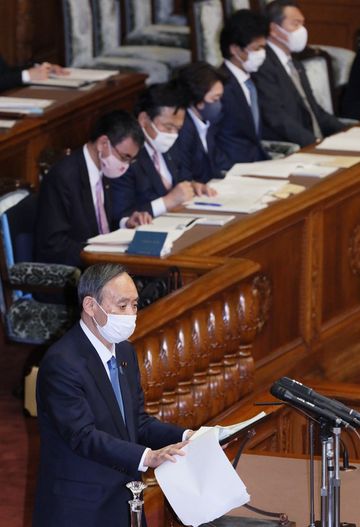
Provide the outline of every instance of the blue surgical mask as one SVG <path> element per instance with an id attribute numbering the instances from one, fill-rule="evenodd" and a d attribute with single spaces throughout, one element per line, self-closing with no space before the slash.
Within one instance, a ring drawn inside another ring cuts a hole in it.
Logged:
<path id="1" fill-rule="evenodd" d="M 212 124 L 216 123 L 220 118 L 222 110 L 222 102 L 220 100 L 211 103 L 204 101 L 204 107 L 201 109 L 198 108 L 198 111 L 204 121 L 208 121 Z"/>

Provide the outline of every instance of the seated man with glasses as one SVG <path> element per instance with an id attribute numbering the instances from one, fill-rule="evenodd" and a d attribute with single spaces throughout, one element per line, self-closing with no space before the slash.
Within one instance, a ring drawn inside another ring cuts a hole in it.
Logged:
<path id="1" fill-rule="evenodd" d="M 124 111 L 119 110 L 107 114 L 100 118 L 95 125 L 88 143 L 56 163 L 42 181 L 39 194 L 38 211 L 35 233 L 35 248 L 37 261 L 42 262 L 81 266 L 80 254 L 88 238 L 116 229 L 119 225 L 111 223 L 112 194 L 109 181 L 121 178 L 135 159 L 143 143 L 143 133 L 135 118 Z M 134 212 L 127 220 L 126 227 L 132 227 L 152 221 L 149 214 Z"/>
<path id="2" fill-rule="evenodd" d="M 184 122 L 187 99 L 177 81 L 172 81 L 162 84 L 155 84 L 146 89 L 140 97 L 135 108 L 135 114 L 145 136 L 145 143 L 136 160 L 124 177 L 112 180 L 111 185 L 113 196 L 113 217 L 115 223 L 120 221 L 120 227 L 129 222 L 128 217 L 136 211 L 144 211 L 155 217 L 171 210 L 189 200 L 196 194 L 207 193 L 212 191 L 205 185 L 191 180 L 183 175 L 178 148 L 175 143 Z"/>

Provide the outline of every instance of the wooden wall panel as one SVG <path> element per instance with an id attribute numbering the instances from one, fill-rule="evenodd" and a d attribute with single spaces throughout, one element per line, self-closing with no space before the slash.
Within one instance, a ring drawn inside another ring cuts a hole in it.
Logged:
<path id="1" fill-rule="evenodd" d="M 315 44 L 333 45 L 351 49 L 355 49 L 357 36 L 360 30 L 360 2 L 357 0 L 300 0 L 299 4 L 306 18 L 306 25 L 309 31 L 309 37 L 310 43 Z"/>

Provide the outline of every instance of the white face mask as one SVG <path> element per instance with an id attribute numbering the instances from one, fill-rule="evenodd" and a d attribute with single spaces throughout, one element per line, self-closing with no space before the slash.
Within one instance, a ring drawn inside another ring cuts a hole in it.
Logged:
<path id="1" fill-rule="evenodd" d="M 99 152 L 99 156 L 101 168 L 102 173 L 109 178 L 116 178 L 121 176 L 127 171 L 129 167 L 129 163 L 122 161 L 115 156 L 111 151 L 111 145 L 109 141 L 109 147 L 110 155 L 104 158 L 102 154 L 103 153 Z"/>
<path id="2" fill-rule="evenodd" d="M 96 302 L 100 308 L 107 316 L 107 320 L 105 325 L 101 326 L 98 324 L 94 317 L 93 318 L 95 324 L 99 332 L 104 339 L 108 342 L 113 344 L 117 344 L 126 340 L 134 333 L 136 325 L 136 315 L 109 314 Z"/>
<path id="3" fill-rule="evenodd" d="M 266 52 L 265 49 L 260 49 L 255 51 L 253 50 L 248 51 L 248 56 L 247 60 L 242 62 L 244 68 L 246 72 L 250 73 L 257 72 L 265 60 L 266 56 Z"/>
<path id="4" fill-rule="evenodd" d="M 299 28 L 294 31 L 290 32 L 284 29 L 280 26 L 278 26 L 282 33 L 287 36 L 286 40 L 279 39 L 287 46 L 290 52 L 299 52 L 303 51 L 306 46 L 308 39 L 308 34 L 307 30 L 304 26 L 300 26 Z"/>
<path id="5" fill-rule="evenodd" d="M 143 128 L 143 132 L 148 140 L 158 152 L 162 153 L 166 153 L 174 144 L 178 137 L 178 133 L 168 133 L 160 131 L 151 120 L 151 125 L 157 134 L 155 138 L 153 139 L 148 135 Z"/>

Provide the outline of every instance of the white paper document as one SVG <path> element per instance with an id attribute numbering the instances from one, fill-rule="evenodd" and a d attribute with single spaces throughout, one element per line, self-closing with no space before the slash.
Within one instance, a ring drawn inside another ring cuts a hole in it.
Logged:
<path id="1" fill-rule="evenodd" d="M 235 164 L 229 172 L 228 172 L 226 177 L 241 176 L 258 176 L 264 178 L 277 178 L 286 179 L 291 175 L 318 177 L 325 177 L 335 172 L 339 168 L 333 165 L 328 166 L 320 165 L 312 160 L 299 157 L 303 154 L 295 154 L 280 160 L 272 160 L 259 162 Z M 312 158 L 317 157 L 314 154 Z"/>
<path id="2" fill-rule="evenodd" d="M 183 449 L 187 452 L 185 456 L 177 456 L 177 463 L 167 461 L 155 469 L 155 476 L 162 490 L 176 514 L 184 524 L 196 527 L 204 523 L 209 522 L 227 513 L 234 508 L 242 506 L 250 500 L 244 484 L 230 463 L 218 442 L 217 433 L 213 428 L 191 442 Z"/>
<path id="3" fill-rule="evenodd" d="M 72 80 L 87 82 L 95 82 L 104 80 L 110 77 L 119 73 L 117 70 L 88 69 L 86 68 L 65 68 L 68 73 L 65 78 Z M 50 78 L 59 80 L 64 79 L 64 75 L 60 75 L 50 74 Z"/>
<path id="4" fill-rule="evenodd" d="M 213 197 L 205 197 L 207 196 L 196 197 L 191 201 L 186 204 L 186 207 L 199 210 L 208 210 L 224 212 L 251 213 L 265 207 L 267 205 L 261 200 L 266 196 L 278 190 L 284 185 L 284 181 L 280 179 L 271 179 L 267 178 L 263 179 L 249 177 L 227 176 L 222 180 L 211 180 L 211 186 L 216 189 L 218 194 Z"/>
<path id="5" fill-rule="evenodd" d="M 344 132 L 338 133 L 326 138 L 320 143 L 316 147 L 316 149 L 324 150 L 334 150 L 345 151 L 360 152 L 360 127 L 354 127 Z"/>
<path id="6" fill-rule="evenodd" d="M 184 218 L 195 219 L 197 225 L 205 225 L 222 226 L 231 221 L 236 217 L 233 215 L 208 214 L 184 213 L 167 213 L 166 216 Z"/>
<path id="7" fill-rule="evenodd" d="M 0 96 L 0 112 L 14 112 L 26 114 L 42 114 L 44 110 L 55 101 L 47 99 L 26 98 L 14 97 Z"/>
<path id="8" fill-rule="evenodd" d="M 0 128 L 7 129 L 9 129 L 13 127 L 17 122 L 16 120 L 2 119 L 0 119 Z"/>
<path id="9" fill-rule="evenodd" d="M 242 422 L 227 426 L 216 425 L 213 427 L 202 426 L 192 435 L 190 440 L 193 440 L 202 435 L 213 428 L 217 435 L 218 441 L 221 442 L 232 436 L 236 433 L 246 428 L 265 417 L 267 414 L 263 411 L 252 418 Z"/>
<path id="10" fill-rule="evenodd" d="M 349 168 L 360 162 L 360 156 L 340 155 L 325 155 L 317 153 L 313 154 L 307 153 L 295 153 L 284 159 L 284 162 L 294 163 L 302 165 L 323 166 L 329 167 L 344 168 Z"/>
<path id="11" fill-rule="evenodd" d="M 77 89 L 89 83 L 86 81 L 76 79 L 72 79 L 67 76 L 59 76 L 56 78 L 48 78 L 48 79 L 32 81 L 31 84 L 32 85 L 49 87 L 70 88 Z"/>

